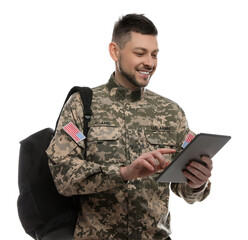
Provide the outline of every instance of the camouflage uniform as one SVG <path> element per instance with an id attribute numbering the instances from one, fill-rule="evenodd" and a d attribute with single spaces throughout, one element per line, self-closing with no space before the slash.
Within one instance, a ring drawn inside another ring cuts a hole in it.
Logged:
<path id="1" fill-rule="evenodd" d="M 74 195 L 82 195 L 81 208 L 73 239 L 110 239 L 119 240 L 128 239 L 137 240 L 166 239 L 170 231 L 170 215 L 168 209 L 170 187 L 178 196 L 182 197 L 189 203 L 203 200 L 209 193 L 210 186 L 199 191 L 193 190 L 185 184 L 176 184 L 158 183 L 154 180 L 158 174 L 142 179 L 138 179 L 124 182 L 120 175 L 120 167 L 129 164 L 143 153 L 160 148 L 174 148 L 180 151 L 182 143 L 189 131 L 186 119 L 183 110 L 175 103 L 148 90 L 131 91 L 117 85 L 113 74 L 107 84 L 93 89 L 93 97 L 92 106 L 93 114 L 87 139 L 87 159 L 83 159 L 85 149 L 84 142 L 75 143 L 61 128 L 71 121 L 83 132 L 83 108 L 79 93 L 73 95 L 63 109 L 56 134 L 47 151 L 50 161 L 50 167 L 57 188 L 60 193 L 67 196 Z M 165 155 L 168 162 L 174 155 Z"/>

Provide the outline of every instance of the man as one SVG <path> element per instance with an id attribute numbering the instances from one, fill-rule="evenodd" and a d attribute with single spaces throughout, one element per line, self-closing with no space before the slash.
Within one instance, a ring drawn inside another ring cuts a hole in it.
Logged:
<path id="1" fill-rule="evenodd" d="M 181 151 L 183 142 L 190 131 L 183 110 L 174 102 L 145 89 L 157 67 L 157 56 L 159 51 L 157 40 L 157 29 L 151 21 L 142 15 L 130 14 L 123 17 L 115 24 L 112 40 L 109 46 L 109 52 L 115 63 L 115 71 L 111 76 L 108 83 L 93 89 L 92 109 L 93 113 L 87 138 L 87 146 L 84 145 L 84 141 L 75 142 L 62 128 L 71 122 L 82 131 L 83 127 L 83 108 L 79 93 L 74 94 L 65 106 L 61 115 L 56 134 L 47 151 L 50 161 L 50 167 L 57 188 L 60 193 L 67 196 L 76 195 L 82 195 L 81 202 L 81 208 L 78 215 L 78 220 L 74 234 L 74 239 L 131 239 L 135 240 L 170 239 L 170 214 L 168 209 L 169 195 L 169 187 L 176 194 L 191 203 L 205 199 L 209 193 L 210 189 L 209 179 L 212 168 L 212 160 L 206 157 L 202 158 L 206 166 L 192 160 L 184 172 L 188 180 L 188 184 L 178 184 L 158 183 L 154 180 L 158 175 L 173 159 L 176 154 Z M 87 156 L 84 160 L 85 147 L 87 151 Z"/>

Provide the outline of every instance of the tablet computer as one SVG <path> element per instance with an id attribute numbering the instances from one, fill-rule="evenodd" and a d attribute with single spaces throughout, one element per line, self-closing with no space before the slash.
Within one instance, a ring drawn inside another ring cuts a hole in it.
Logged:
<path id="1" fill-rule="evenodd" d="M 183 149 L 161 174 L 157 177 L 156 182 L 164 182 L 187 183 L 187 178 L 183 175 L 182 171 L 190 161 L 194 160 L 205 163 L 201 160 L 201 156 L 207 156 L 213 158 L 216 153 L 232 138 L 229 136 L 211 134 L 201 133 L 196 135 L 194 139 L 189 143 L 185 149 Z"/>

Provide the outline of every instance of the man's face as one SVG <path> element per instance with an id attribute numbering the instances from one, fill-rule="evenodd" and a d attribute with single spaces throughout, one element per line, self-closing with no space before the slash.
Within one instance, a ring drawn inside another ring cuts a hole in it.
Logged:
<path id="1" fill-rule="evenodd" d="M 116 71 L 115 75 L 118 82 L 123 86 L 130 89 L 138 89 L 147 86 L 151 77 L 155 71 L 157 64 L 158 45 L 156 36 L 148 35 L 144 35 L 139 33 L 131 32 L 131 40 L 127 42 L 124 48 L 119 50 L 118 60 L 116 63 Z"/>

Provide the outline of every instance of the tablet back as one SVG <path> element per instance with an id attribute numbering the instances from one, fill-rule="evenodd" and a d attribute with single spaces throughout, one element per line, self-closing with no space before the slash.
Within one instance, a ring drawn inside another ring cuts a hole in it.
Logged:
<path id="1" fill-rule="evenodd" d="M 183 174 L 182 171 L 189 162 L 193 160 L 201 161 L 201 156 L 207 156 L 213 158 L 216 153 L 232 138 L 229 136 L 200 133 L 191 141 L 188 145 L 170 164 L 159 176 L 157 179 L 157 182 L 173 182 L 184 183 L 188 181 Z"/>

